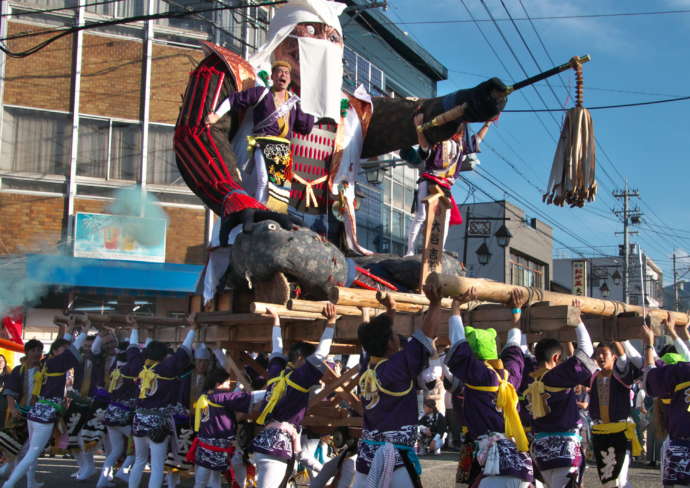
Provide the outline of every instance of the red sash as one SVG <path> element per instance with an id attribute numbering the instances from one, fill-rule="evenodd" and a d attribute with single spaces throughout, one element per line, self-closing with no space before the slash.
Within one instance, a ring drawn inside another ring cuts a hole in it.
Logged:
<path id="1" fill-rule="evenodd" d="M 436 184 L 447 190 L 447 195 L 450 199 L 451 202 L 449 226 L 458 225 L 464 223 L 459 209 L 451 191 L 452 185 L 446 178 L 439 178 L 430 173 L 426 172 L 420 176 L 420 178 Z"/>
<path id="2" fill-rule="evenodd" d="M 197 448 L 200 447 L 216 452 L 222 452 L 227 453 L 228 461 L 228 469 L 226 473 L 226 478 L 232 488 L 240 488 L 235 478 L 234 470 L 232 466 L 232 457 L 235 451 L 235 447 L 232 446 L 225 448 L 209 445 L 201 441 L 196 436 L 185 458 L 188 463 L 195 463 L 195 457 Z"/>

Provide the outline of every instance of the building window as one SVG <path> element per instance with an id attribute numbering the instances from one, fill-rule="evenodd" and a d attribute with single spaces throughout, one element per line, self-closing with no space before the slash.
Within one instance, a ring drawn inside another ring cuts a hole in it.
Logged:
<path id="1" fill-rule="evenodd" d="M 129 0 L 122 2 L 117 1 L 115 2 L 102 1 L 91 4 L 87 3 L 85 9 L 87 13 L 95 14 L 103 16 L 114 17 L 119 17 L 117 18 L 136 16 L 144 14 L 144 0 Z"/>
<path id="2" fill-rule="evenodd" d="M 385 83 L 383 71 L 372 64 L 365 58 L 346 46 L 344 50 L 344 79 L 356 87 L 362 84 L 371 95 L 378 96 L 386 96 L 385 89 Z"/>
<path id="3" fill-rule="evenodd" d="M 108 119 L 97 119 L 85 117 L 80 117 L 77 169 L 77 175 L 113 180 L 138 181 L 141 167 L 141 124 L 125 122 Z"/>
<path id="4" fill-rule="evenodd" d="M 154 124 L 149 124 L 149 131 L 147 169 L 147 183 L 161 185 L 185 185 L 177 166 L 173 145 L 174 126 L 170 126 Z"/>
<path id="5" fill-rule="evenodd" d="M 545 289 L 545 264 L 533 260 L 524 256 L 511 251 L 510 256 L 510 283 L 515 285 Z"/>
<path id="6" fill-rule="evenodd" d="M 2 159 L 0 163 L 0 170 L 19 173 L 35 173 L 47 175 L 65 175 L 69 163 L 71 147 L 71 119 L 70 114 L 12 107 L 4 107 L 4 113 L 2 143 Z"/>

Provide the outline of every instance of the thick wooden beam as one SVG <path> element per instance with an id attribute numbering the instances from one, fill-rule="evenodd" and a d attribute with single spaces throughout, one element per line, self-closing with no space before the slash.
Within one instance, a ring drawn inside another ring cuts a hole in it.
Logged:
<path id="1" fill-rule="evenodd" d="M 533 288 L 519 287 L 489 280 L 431 273 L 427 282 L 440 290 L 443 296 L 459 296 L 475 288 L 479 300 L 501 303 L 510 303 L 512 289 L 519 288 L 529 297 L 530 302 L 548 301 L 553 305 L 571 305 L 574 299 L 580 300 L 582 313 L 608 317 L 614 317 L 625 312 L 633 312 L 641 315 L 646 312 L 653 316 L 666 317 L 667 311 L 646 309 L 640 306 L 631 305 L 613 301 L 559 293 Z M 688 325 L 689 319 L 687 314 L 678 312 L 670 312 L 676 324 Z"/>
<path id="2" fill-rule="evenodd" d="M 329 293 L 329 300 L 338 305 L 344 305 L 362 307 L 380 308 L 381 306 L 376 297 L 376 291 L 343 287 L 332 287 Z M 426 296 L 422 294 L 391 292 L 386 292 L 392 296 L 398 304 L 400 311 L 418 312 L 428 307 L 429 302 Z M 442 302 L 442 308 L 450 308 L 452 303 L 451 299 L 444 299 Z"/>

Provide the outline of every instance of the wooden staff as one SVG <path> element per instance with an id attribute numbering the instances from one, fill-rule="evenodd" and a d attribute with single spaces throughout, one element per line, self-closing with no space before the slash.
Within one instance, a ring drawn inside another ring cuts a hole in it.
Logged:
<path id="1" fill-rule="evenodd" d="M 427 283 L 438 289 L 443 296 L 450 297 L 459 296 L 468 292 L 471 288 L 475 289 L 478 300 L 508 304 L 511 299 L 512 289 L 519 288 L 529 297 L 529 303 L 540 302 L 548 302 L 552 305 L 571 305 L 574 299 L 581 301 L 581 311 L 586 314 L 596 315 L 604 317 L 614 317 L 625 312 L 631 312 L 641 315 L 645 313 L 664 320 L 669 312 L 658 309 L 643 309 L 643 307 L 613 301 L 553 292 L 532 288 L 522 287 L 488 280 L 433 273 L 427 278 Z M 688 314 L 671 311 L 672 317 L 677 325 L 687 325 L 689 321 Z"/>

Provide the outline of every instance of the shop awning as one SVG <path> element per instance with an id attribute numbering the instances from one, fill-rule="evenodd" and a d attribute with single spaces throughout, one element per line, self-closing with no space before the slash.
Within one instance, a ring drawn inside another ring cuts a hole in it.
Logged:
<path id="1" fill-rule="evenodd" d="M 89 258 L 78 258 L 67 256 L 43 255 L 34 254 L 26 256 L 26 277 L 31 281 L 45 285 L 76 288 L 82 291 L 92 291 L 102 294 L 125 295 L 186 295 L 195 293 L 196 284 L 203 267 L 198 265 L 93 259 Z"/>

